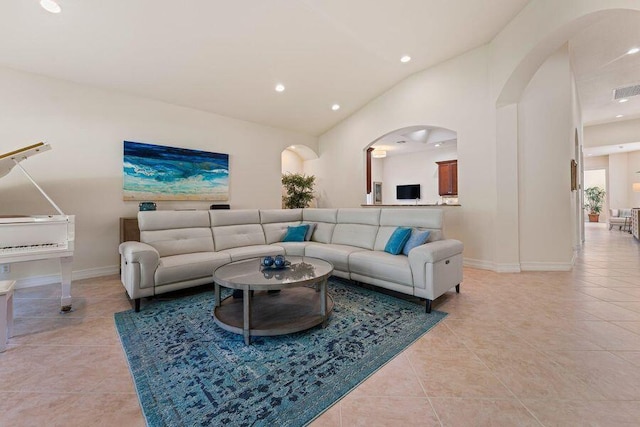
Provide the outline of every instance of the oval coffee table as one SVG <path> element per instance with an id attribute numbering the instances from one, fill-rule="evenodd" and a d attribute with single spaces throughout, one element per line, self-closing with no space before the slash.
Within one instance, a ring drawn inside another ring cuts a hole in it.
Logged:
<path id="1" fill-rule="evenodd" d="M 269 336 L 286 334 L 308 329 L 319 324 L 325 327 L 333 306 L 333 300 L 327 293 L 327 280 L 333 271 L 333 266 L 328 262 L 317 258 L 293 256 L 285 257 L 291 264 L 283 269 L 261 267 L 261 258 L 256 258 L 228 263 L 216 269 L 213 274 L 215 286 L 215 298 L 214 319 L 217 324 L 224 329 L 244 336 L 245 345 L 250 345 L 250 336 Z M 228 297 L 220 301 L 220 286 L 243 291 L 243 298 Z M 267 291 L 282 291 L 276 293 Z"/>

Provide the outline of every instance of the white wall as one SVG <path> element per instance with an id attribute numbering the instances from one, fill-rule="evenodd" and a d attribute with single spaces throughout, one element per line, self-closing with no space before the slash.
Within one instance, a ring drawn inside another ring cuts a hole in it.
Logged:
<path id="1" fill-rule="evenodd" d="M 575 228 L 572 219 L 576 215 L 571 200 L 570 177 L 570 161 L 573 157 L 574 140 L 573 107 L 571 88 L 571 74 L 568 50 L 566 46 L 553 55 L 542 65 L 525 90 L 518 105 L 519 170 L 520 262 L 523 270 L 550 269 L 569 270 L 573 261 L 573 245 Z"/>
<path id="2" fill-rule="evenodd" d="M 574 231 L 573 242 L 575 254 L 585 241 L 584 223 L 584 217 L 582 183 L 583 175 L 581 171 L 583 166 L 584 126 L 583 127 L 582 115 L 575 76 L 572 70 L 571 75 L 572 130 L 570 145 L 571 153 L 571 159 L 576 162 L 576 190 L 572 190 L 570 194 L 570 200 L 574 214 L 570 217 Z"/>
<path id="3" fill-rule="evenodd" d="M 299 155 L 294 152 L 287 149 L 282 152 L 281 159 L 282 165 L 281 169 L 283 174 L 288 173 L 304 173 L 304 161 Z"/>
<path id="4" fill-rule="evenodd" d="M 607 189 L 606 174 L 606 169 L 591 169 L 586 171 L 585 172 L 584 181 L 585 189 L 592 187 L 599 187 L 603 189 Z"/>
<path id="5" fill-rule="evenodd" d="M 629 196 L 629 189 L 630 185 L 628 165 L 628 157 L 627 153 L 622 153 L 618 154 L 609 154 L 608 181 L 609 186 L 608 193 L 608 198 L 609 206 L 614 209 L 627 208 L 631 207 Z"/>
<path id="6" fill-rule="evenodd" d="M 598 125 L 586 126 L 584 130 L 585 138 L 584 147 L 594 147 L 612 145 L 617 145 L 631 143 L 636 143 L 640 142 L 640 119 L 635 119 L 631 120 L 624 120 Z"/>
<path id="7" fill-rule="evenodd" d="M 438 165 L 434 162 L 457 159 L 457 149 L 453 146 L 449 148 L 443 145 L 442 149 L 429 150 L 389 156 L 383 159 L 383 204 L 404 204 L 411 205 L 416 203 L 412 200 L 396 200 L 396 185 L 421 184 L 421 197 L 418 203 L 427 204 L 441 202 L 438 190 Z"/>
<path id="8" fill-rule="evenodd" d="M 323 195 L 319 202 L 321 207 L 353 207 L 365 202 L 365 161 L 363 150 L 380 136 L 401 128 L 419 124 L 447 128 L 458 133 L 458 186 L 462 208 L 459 226 L 448 228 L 447 236 L 465 241 L 465 259 L 493 260 L 494 242 L 491 234 L 494 228 L 496 182 L 495 177 L 495 151 L 493 141 L 495 137 L 495 110 L 489 101 L 487 67 L 488 56 L 486 46 L 414 75 L 405 80 L 320 137 L 319 144 L 320 159 L 306 163 L 313 168 L 311 172 L 320 177 L 318 184 Z"/>
<path id="9" fill-rule="evenodd" d="M 629 178 L 627 186 L 629 193 L 629 206 L 631 207 L 640 208 L 640 192 L 635 192 L 631 189 L 634 183 L 640 183 L 640 151 L 636 151 L 628 153 L 628 173 Z"/>
<path id="10" fill-rule="evenodd" d="M 634 192 L 632 188 L 634 183 L 640 183 L 640 151 L 629 152 L 609 155 L 609 164 L 608 168 L 609 184 L 609 195 L 608 199 L 610 207 L 619 209 L 624 208 L 640 207 L 640 193 Z"/>
<path id="11" fill-rule="evenodd" d="M 77 278 L 118 271 L 119 217 L 136 215 L 138 202 L 123 202 L 122 197 L 122 160 L 123 140 L 143 142 L 225 153 L 230 155 L 230 203 L 233 208 L 279 208 L 281 204 L 281 153 L 288 145 L 303 144 L 316 150 L 317 140 L 313 137 L 185 108 L 0 68 L 0 152 L 6 152 L 40 141 L 48 141 L 54 149 L 24 161 L 23 165 L 66 214 L 76 214 L 76 248 L 73 269 Z M 0 214 L 49 214 L 56 213 L 15 167 L 12 172 L 0 180 Z M 51 262 L 38 262 L 12 266 L 11 278 L 31 276 L 57 274 L 57 265 Z M 191 208 L 207 209 L 210 202 L 161 202 L 158 209 Z"/>

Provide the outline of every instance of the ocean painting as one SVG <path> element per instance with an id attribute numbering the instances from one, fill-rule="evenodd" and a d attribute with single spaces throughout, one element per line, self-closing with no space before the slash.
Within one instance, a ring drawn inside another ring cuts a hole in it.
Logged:
<path id="1" fill-rule="evenodd" d="M 225 154 L 148 144 L 128 141 L 124 141 L 124 156 L 123 163 L 124 181 L 123 185 L 124 193 L 124 200 L 167 200 L 181 201 L 192 200 L 225 201 L 229 200 L 229 155 Z"/>

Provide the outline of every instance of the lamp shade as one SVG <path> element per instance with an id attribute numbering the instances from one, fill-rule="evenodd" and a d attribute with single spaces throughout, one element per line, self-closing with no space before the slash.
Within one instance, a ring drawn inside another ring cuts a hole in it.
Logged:
<path id="1" fill-rule="evenodd" d="M 636 192 L 640 192 L 640 183 L 633 183 L 632 186 L 633 191 Z"/>
<path id="2" fill-rule="evenodd" d="M 375 149 L 374 149 L 371 154 L 373 158 L 382 158 L 386 157 L 387 153 L 385 150 Z"/>

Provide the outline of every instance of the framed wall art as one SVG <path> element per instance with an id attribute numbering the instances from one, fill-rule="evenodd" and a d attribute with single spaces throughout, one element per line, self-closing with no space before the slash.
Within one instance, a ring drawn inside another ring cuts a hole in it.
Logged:
<path id="1" fill-rule="evenodd" d="M 124 141 L 123 170 L 123 200 L 139 200 L 194 201 L 198 200 L 215 201 L 229 201 L 229 155 L 225 154 L 196 150 L 150 144 Z"/>

